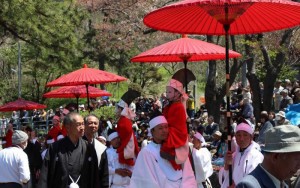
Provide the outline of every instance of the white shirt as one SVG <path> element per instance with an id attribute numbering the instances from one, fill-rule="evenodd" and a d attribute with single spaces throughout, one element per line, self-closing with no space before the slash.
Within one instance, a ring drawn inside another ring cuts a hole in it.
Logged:
<path id="1" fill-rule="evenodd" d="M 136 161 L 134 169 L 130 183 L 130 188 L 196 188 L 197 184 L 191 166 L 189 159 L 183 165 L 183 169 L 176 171 L 168 161 L 160 157 L 160 149 L 161 145 L 151 142 L 141 150 Z"/>
<path id="2" fill-rule="evenodd" d="M 26 183 L 30 180 L 30 176 L 29 163 L 27 155 L 21 148 L 17 147 L 10 147 L 0 151 L 0 165 L 1 169 L 0 178 L 0 183 L 4 183 L 13 182 L 21 184 Z"/>
<path id="3" fill-rule="evenodd" d="M 98 166 L 100 165 L 101 157 L 103 153 L 106 149 L 107 147 L 96 139 L 94 137 L 93 141 L 94 143 L 94 147 L 96 151 L 98 162 Z"/>
<path id="4" fill-rule="evenodd" d="M 242 178 L 252 172 L 256 167 L 256 166 L 262 162 L 264 157 L 263 156 L 257 147 L 259 147 L 258 144 L 253 141 L 252 142 L 245 151 L 241 152 L 239 151 L 240 149 L 238 146 L 233 154 L 232 177 L 235 184 L 236 186 L 242 179 Z M 221 188 L 227 188 L 229 185 L 229 177 L 228 170 L 224 170 L 224 168 L 222 168 L 219 172 L 219 183 L 221 184 Z"/>
<path id="5" fill-rule="evenodd" d="M 130 166 L 125 164 L 120 164 L 119 161 L 118 154 L 114 148 L 112 147 L 111 147 L 106 150 L 107 154 L 108 161 L 109 175 L 109 184 L 111 188 L 119 188 L 126 187 L 129 185 L 130 181 L 130 177 L 126 176 L 127 177 L 123 177 L 115 173 L 115 170 L 119 168 L 125 168 L 131 171 L 133 171 L 133 167 Z"/>
<path id="6" fill-rule="evenodd" d="M 201 148 L 198 150 L 194 148 L 192 154 L 194 162 L 196 177 L 198 188 L 203 188 L 202 182 L 205 182 L 207 178 L 208 178 L 213 174 L 213 170 L 211 160 L 211 154 L 207 148 Z"/>

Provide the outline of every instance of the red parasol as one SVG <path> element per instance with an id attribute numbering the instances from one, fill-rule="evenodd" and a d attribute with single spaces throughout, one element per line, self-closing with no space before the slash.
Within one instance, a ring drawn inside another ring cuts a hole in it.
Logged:
<path id="1" fill-rule="evenodd" d="M 144 52 L 136 56 L 131 59 L 132 62 L 184 62 L 185 69 L 187 69 L 187 61 L 199 61 L 210 60 L 225 59 L 225 48 L 214 44 L 199 40 L 189 38 L 184 34 L 183 37 L 179 39 L 171 41 Z M 242 54 L 229 50 L 229 57 L 232 58 L 240 57 Z M 187 83 L 185 87 L 187 91 Z"/>
<path id="2" fill-rule="evenodd" d="M 18 99 L 18 100 L 11 102 L 8 103 L 3 105 L 4 106 L 0 106 L 0 111 L 6 112 L 7 111 L 13 111 L 28 110 L 39 109 L 43 109 L 47 107 L 46 105 L 41 104 L 30 101 L 25 100 L 21 98 Z"/>
<path id="3" fill-rule="evenodd" d="M 77 110 L 78 108 L 78 99 L 87 97 L 86 86 L 82 85 L 78 86 L 66 86 L 56 89 L 44 94 L 43 97 L 46 98 L 76 98 L 77 100 Z M 89 96 L 90 97 L 110 96 L 111 96 L 111 93 L 108 92 L 91 86 L 88 86 Z"/>
<path id="4" fill-rule="evenodd" d="M 112 73 L 96 69 L 90 68 L 89 69 L 85 63 L 83 67 L 83 68 L 62 76 L 59 78 L 47 84 L 47 87 L 60 86 L 69 86 L 80 85 L 101 84 L 113 82 L 119 82 L 127 80 L 125 77 L 122 77 Z"/>
<path id="5" fill-rule="evenodd" d="M 233 35 L 240 34 L 251 34 L 272 31 L 296 26 L 300 24 L 300 3 L 289 1 L 291 0 L 185 0 L 164 7 L 154 11 L 145 16 L 144 23 L 148 26 L 152 28 L 168 32 L 179 33 L 215 35 L 225 35 L 226 51 L 226 88 L 227 110 L 228 140 L 228 150 L 231 150 L 230 146 L 231 136 L 230 138 L 231 128 L 230 124 L 231 116 L 230 107 L 229 100 L 230 102 L 229 83 L 230 79 L 229 72 L 229 34 Z M 231 166 L 229 169 L 230 181 L 230 185 L 232 184 L 231 171 Z"/>
<path id="6" fill-rule="evenodd" d="M 85 85 L 86 87 L 86 91 L 87 95 L 88 105 L 89 107 L 89 94 L 88 85 L 93 84 L 100 84 L 114 82 L 119 82 L 127 80 L 125 77 L 122 77 L 112 73 L 96 69 L 88 68 L 86 64 L 84 64 L 83 68 L 62 76 L 59 78 L 47 84 L 47 87 L 60 86 L 66 86 Z"/>

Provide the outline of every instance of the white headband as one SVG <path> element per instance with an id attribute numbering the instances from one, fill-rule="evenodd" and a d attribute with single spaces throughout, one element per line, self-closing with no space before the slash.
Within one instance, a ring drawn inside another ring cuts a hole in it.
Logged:
<path id="1" fill-rule="evenodd" d="M 156 117 L 151 120 L 150 120 L 149 124 L 150 126 L 150 130 L 157 126 L 157 125 L 162 124 L 168 124 L 168 123 L 165 117 L 163 116 L 158 116 Z"/>
<path id="2" fill-rule="evenodd" d="M 198 131 L 195 135 L 194 133 L 194 137 L 198 139 L 201 143 L 205 144 L 206 143 L 204 138 Z"/>
<path id="3" fill-rule="evenodd" d="M 236 132 L 240 131 L 244 131 L 252 135 L 254 131 L 251 127 L 251 126 L 245 123 L 239 123 L 241 124 L 237 125 L 236 130 Z"/>
<path id="4" fill-rule="evenodd" d="M 50 144 L 54 143 L 54 139 L 49 140 L 45 141 L 48 143 L 46 144 Z"/>
<path id="5" fill-rule="evenodd" d="M 111 133 L 108 137 L 108 140 L 109 142 L 113 140 L 115 138 L 119 136 L 117 132 L 115 132 Z"/>

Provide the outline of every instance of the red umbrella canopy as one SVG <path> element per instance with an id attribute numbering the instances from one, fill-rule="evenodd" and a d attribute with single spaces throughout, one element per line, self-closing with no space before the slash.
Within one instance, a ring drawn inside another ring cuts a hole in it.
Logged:
<path id="1" fill-rule="evenodd" d="M 96 84 L 100 84 L 114 82 L 119 82 L 127 80 L 125 77 L 119 76 L 115 74 L 108 72 L 96 69 L 88 68 L 86 64 L 85 64 L 83 68 L 62 76 L 59 78 L 47 84 L 48 87 L 59 86 L 66 86 L 83 85 Z"/>
<path id="2" fill-rule="evenodd" d="M 43 97 L 48 98 L 83 98 L 87 97 L 87 93 L 86 86 L 82 85 L 80 86 L 65 86 L 54 90 L 47 93 L 43 95 Z M 88 85 L 89 97 L 93 97 L 107 96 L 111 96 L 111 93 L 108 92 Z"/>
<path id="3" fill-rule="evenodd" d="M 136 56 L 131 59 L 132 62 L 181 62 L 185 59 L 189 61 L 199 61 L 210 60 L 225 59 L 225 48 L 214 44 L 199 40 L 188 38 L 184 35 L 183 38 L 171 41 L 144 52 Z M 240 57 L 242 54 L 229 50 L 229 57 L 232 58 Z"/>
<path id="4" fill-rule="evenodd" d="M 291 0 L 185 0 L 161 8 L 150 13 L 144 17 L 144 23 L 148 26 L 155 29 L 175 33 L 179 33 L 215 35 L 224 35 L 225 33 L 223 25 L 230 25 L 228 33 L 231 35 L 260 33 L 288 28 L 296 26 L 300 24 L 300 3 L 289 1 Z M 227 16 L 225 16 L 227 11 L 228 9 Z"/>
<path id="5" fill-rule="evenodd" d="M 8 103 L 3 105 L 4 106 L 0 106 L 0 111 L 6 112 L 7 111 L 14 111 L 25 110 L 42 109 L 46 108 L 48 106 L 41 104 L 30 101 L 25 100 L 21 98 L 18 99 L 18 100 L 11 102 Z"/>

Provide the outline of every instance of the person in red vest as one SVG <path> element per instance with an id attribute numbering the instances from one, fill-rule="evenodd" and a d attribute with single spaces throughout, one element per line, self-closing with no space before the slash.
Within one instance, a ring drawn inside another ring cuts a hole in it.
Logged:
<path id="1" fill-rule="evenodd" d="M 133 90 L 129 89 L 121 98 L 121 99 L 117 105 L 116 113 L 119 118 L 116 129 L 121 141 L 121 144 L 117 151 L 119 158 L 119 163 L 134 166 L 134 162 L 137 157 L 139 151 L 138 144 L 137 140 L 134 134 L 132 127 L 132 121 L 135 117 L 136 115 L 129 107 L 130 103 L 136 98 L 140 96 L 140 92 Z"/>
<path id="2" fill-rule="evenodd" d="M 60 117 L 55 115 L 52 120 L 53 125 L 51 129 L 49 130 L 48 135 L 48 136 L 52 137 L 55 141 L 57 141 L 57 137 L 60 135 L 67 136 L 67 133 L 65 128 L 62 124 L 61 126 L 60 119 Z"/>
<path id="3" fill-rule="evenodd" d="M 6 143 L 5 147 L 7 148 L 11 146 L 12 146 L 12 137 L 14 130 L 13 131 L 13 126 L 12 122 L 9 122 L 8 126 L 8 130 L 7 130 L 5 138 L 6 142 Z"/>

